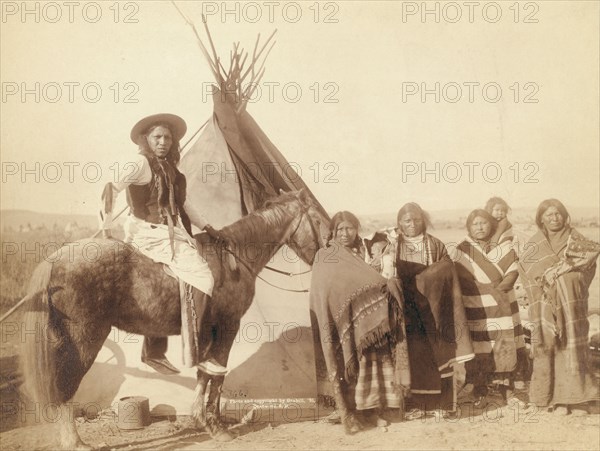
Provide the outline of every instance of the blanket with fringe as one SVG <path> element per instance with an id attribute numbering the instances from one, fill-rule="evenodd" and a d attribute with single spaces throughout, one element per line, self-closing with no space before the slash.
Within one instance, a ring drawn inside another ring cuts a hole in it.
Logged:
<path id="1" fill-rule="evenodd" d="M 410 385 L 402 307 L 402 295 L 398 285 L 391 284 L 360 258 L 345 247 L 333 244 L 317 253 L 313 267 L 310 294 L 310 306 L 316 345 L 320 344 L 327 369 L 327 377 L 330 381 L 337 377 L 345 379 L 349 383 L 356 382 L 359 359 L 368 351 L 386 348 L 393 349 L 392 354 L 396 357 L 396 382 L 403 387 Z M 404 346 L 404 351 L 398 351 L 397 345 Z"/>

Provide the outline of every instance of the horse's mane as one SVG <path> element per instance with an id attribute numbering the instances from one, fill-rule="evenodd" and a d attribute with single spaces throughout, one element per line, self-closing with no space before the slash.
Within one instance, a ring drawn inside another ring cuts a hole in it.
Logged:
<path id="1" fill-rule="evenodd" d="M 289 217 L 290 213 L 287 207 L 292 201 L 300 201 L 293 191 L 292 193 L 284 193 L 275 198 L 269 199 L 263 204 L 263 206 L 232 224 L 223 228 L 222 232 L 231 240 L 238 243 L 244 243 L 252 240 L 255 242 L 262 242 L 268 232 L 281 227 Z"/>

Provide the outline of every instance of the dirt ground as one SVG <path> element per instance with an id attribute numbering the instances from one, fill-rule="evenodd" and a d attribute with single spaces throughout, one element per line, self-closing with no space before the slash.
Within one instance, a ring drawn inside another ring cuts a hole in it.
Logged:
<path id="1" fill-rule="evenodd" d="M 301 422 L 273 423 L 251 421 L 245 424 L 231 424 L 230 429 L 236 438 L 229 443 L 215 442 L 207 433 L 194 429 L 192 420 L 185 416 L 156 418 L 144 429 L 129 431 L 118 429 L 115 411 L 105 410 L 96 418 L 76 418 L 77 428 L 83 440 L 98 450 L 131 450 L 272 449 L 426 449 L 579 450 L 600 449 L 600 403 L 591 404 L 591 414 L 585 417 L 559 416 L 544 409 L 507 406 L 496 392 L 490 396 L 488 406 L 482 410 L 474 408 L 468 384 L 459 395 L 459 414 L 457 418 L 441 418 L 432 415 L 408 421 L 393 421 L 387 428 L 373 427 L 352 436 L 346 435 L 342 426 L 322 419 Z M 0 450 L 56 450 L 58 446 L 56 424 L 35 424 L 21 427 L 15 409 L 19 402 L 16 386 L 20 384 L 15 375 L 18 348 L 11 343 L 1 343 L 0 348 L 1 415 L 0 422 Z M 522 401 L 527 402 L 527 385 L 516 394 Z M 598 315 L 590 317 L 593 330 L 599 330 Z M 600 372 L 596 361 L 596 376 Z"/>
<path id="2" fill-rule="evenodd" d="M 207 433 L 195 430 L 190 417 L 155 418 L 149 427 L 133 431 L 119 430 L 113 413 L 107 410 L 94 419 L 77 418 L 77 426 L 82 439 L 96 449 L 105 450 L 137 449 L 141 450 L 262 449 L 524 449 L 532 450 L 549 449 L 587 450 L 600 448 L 600 404 L 591 405 L 591 414 L 585 417 L 559 416 L 544 409 L 511 407 L 504 405 L 499 396 L 491 396 L 485 409 L 475 409 L 467 396 L 459 398 L 460 414 L 456 419 L 439 418 L 433 415 L 408 421 L 393 421 L 387 428 L 373 427 L 355 435 L 346 435 L 341 424 L 332 424 L 325 420 L 272 424 L 263 422 L 231 425 L 230 430 L 237 436 L 233 441 L 225 443 L 212 440 Z M 54 450 L 58 446 L 56 425 L 40 424 L 8 430 L 0 434 L 0 450 Z M 518 394 L 522 400 L 527 400 L 524 390 Z"/>

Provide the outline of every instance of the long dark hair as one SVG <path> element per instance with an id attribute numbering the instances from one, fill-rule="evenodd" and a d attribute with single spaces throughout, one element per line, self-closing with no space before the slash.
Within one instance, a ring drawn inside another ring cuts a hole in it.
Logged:
<path id="1" fill-rule="evenodd" d="M 557 199 L 552 198 L 544 200 L 540 203 L 537 209 L 535 220 L 537 225 L 540 230 L 543 230 L 543 226 L 541 218 L 547 209 L 551 207 L 555 207 L 563 217 L 565 221 L 565 225 L 570 224 L 570 216 L 565 206 Z"/>
<path id="2" fill-rule="evenodd" d="M 180 142 L 176 138 L 173 130 L 169 124 L 164 122 L 158 122 L 148 127 L 140 139 L 138 144 L 141 154 L 147 158 L 153 174 L 154 185 L 157 193 L 157 199 L 160 211 L 162 216 L 170 215 L 176 223 L 176 215 L 180 216 L 182 224 L 190 234 L 191 232 L 191 227 L 189 218 L 183 207 L 186 198 L 187 184 L 185 176 L 178 170 L 177 166 L 180 159 Z M 151 134 L 153 130 L 160 126 L 167 128 L 171 133 L 173 141 L 170 149 L 165 158 L 159 158 L 150 148 L 148 144 L 147 137 Z"/>
<path id="3" fill-rule="evenodd" d="M 408 213 L 414 213 L 418 214 L 421 218 L 423 222 L 423 228 L 422 233 L 426 233 L 427 229 L 432 227 L 431 219 L 428 213 L 420 207 L 421 206 L 414 202 L 409 202 L 402 206 L 398 212 L 397 217 L 397 225 L 399 226 L 401 218 Z"/>
<path id="4" fill-rule="evenodd" d="M 360 230 L 360 223 L 357 217 L 352 213 L 348 211 L 340 211 L 335 214 L 332 218 L 330 225 L 330 239 L 335 238 L 336 231 L 339 224 L 345 221 L 349 222 L 357 229 L 357 233 Z M 361 249 L 362 242 L 358 233 L 353 244 L 352 242 L 352 247 L 357 249 Z"/>
<path id="5" fill-rule="evenodd" d="M 171 133 L 173 141 L 171 148 L 165 158 L 169 161 L 174 168 L 176 168 L 180 160 L 180 141 L 176 139 L 175 134 L 170 124 L 165 122 L 160 122 L 150 125 L 143 134 L 139 141 L 139 147 L 140 153 L 152 160 L 157 158 L 148 145 L 147 138 L 152 132 L 156 128 L 160 126 L 167 128 Z"/>

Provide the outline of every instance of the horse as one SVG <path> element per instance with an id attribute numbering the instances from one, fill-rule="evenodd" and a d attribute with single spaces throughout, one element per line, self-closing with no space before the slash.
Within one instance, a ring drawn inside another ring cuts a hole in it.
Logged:
<path id="1" fill-rule="evenodd" d="M 54 406 L 60 409 L 60 445 L 65 449 L 92 449 L 81 440 L 75 425 L 73 407 L 69 401 L 75 394 L 83 377 L 90 368 L 113 326 L 130 333 L 153 336 L 177 335 L 181 333 L 181 314 L 178 282 L 166 274 L 162 264 L 154 262 L 123 242 L 107 239 L 86 239 L 66 246 L 39 264 L 33 274 L 28 293 L 28 310 L 24 318 L 28 330 L 44 331 L 43 337 L 25 341 L 22 363 L 26 395 L 43 406 Z M 325 245 L 328 233 L 328 218 L 304 190 L 284 193 L 269 201 L 260 209 L 223 228 L 229 254 L 215 251 L 215 247 L 196 236 L 199 248 L 212 270 L 216 281 L 208 314 L 211 326 L 211 336 L 198 338 L 213 340 L 208 355 L 225 367 L 243 315 L 251 305 L 255 292 L 256 277 L 283 244 L 288 244 L 306 264 L 312 265 L 317 249 Z M 207 430 L 215 440 L 226 441 L 234 439 L 220 418 L 219 400 L 225 376 L 211 376 L 198 369 L 195 398 L 191 406 L 196 428 Z M 233 255 L 234 264 L 222 256 Z"/>

